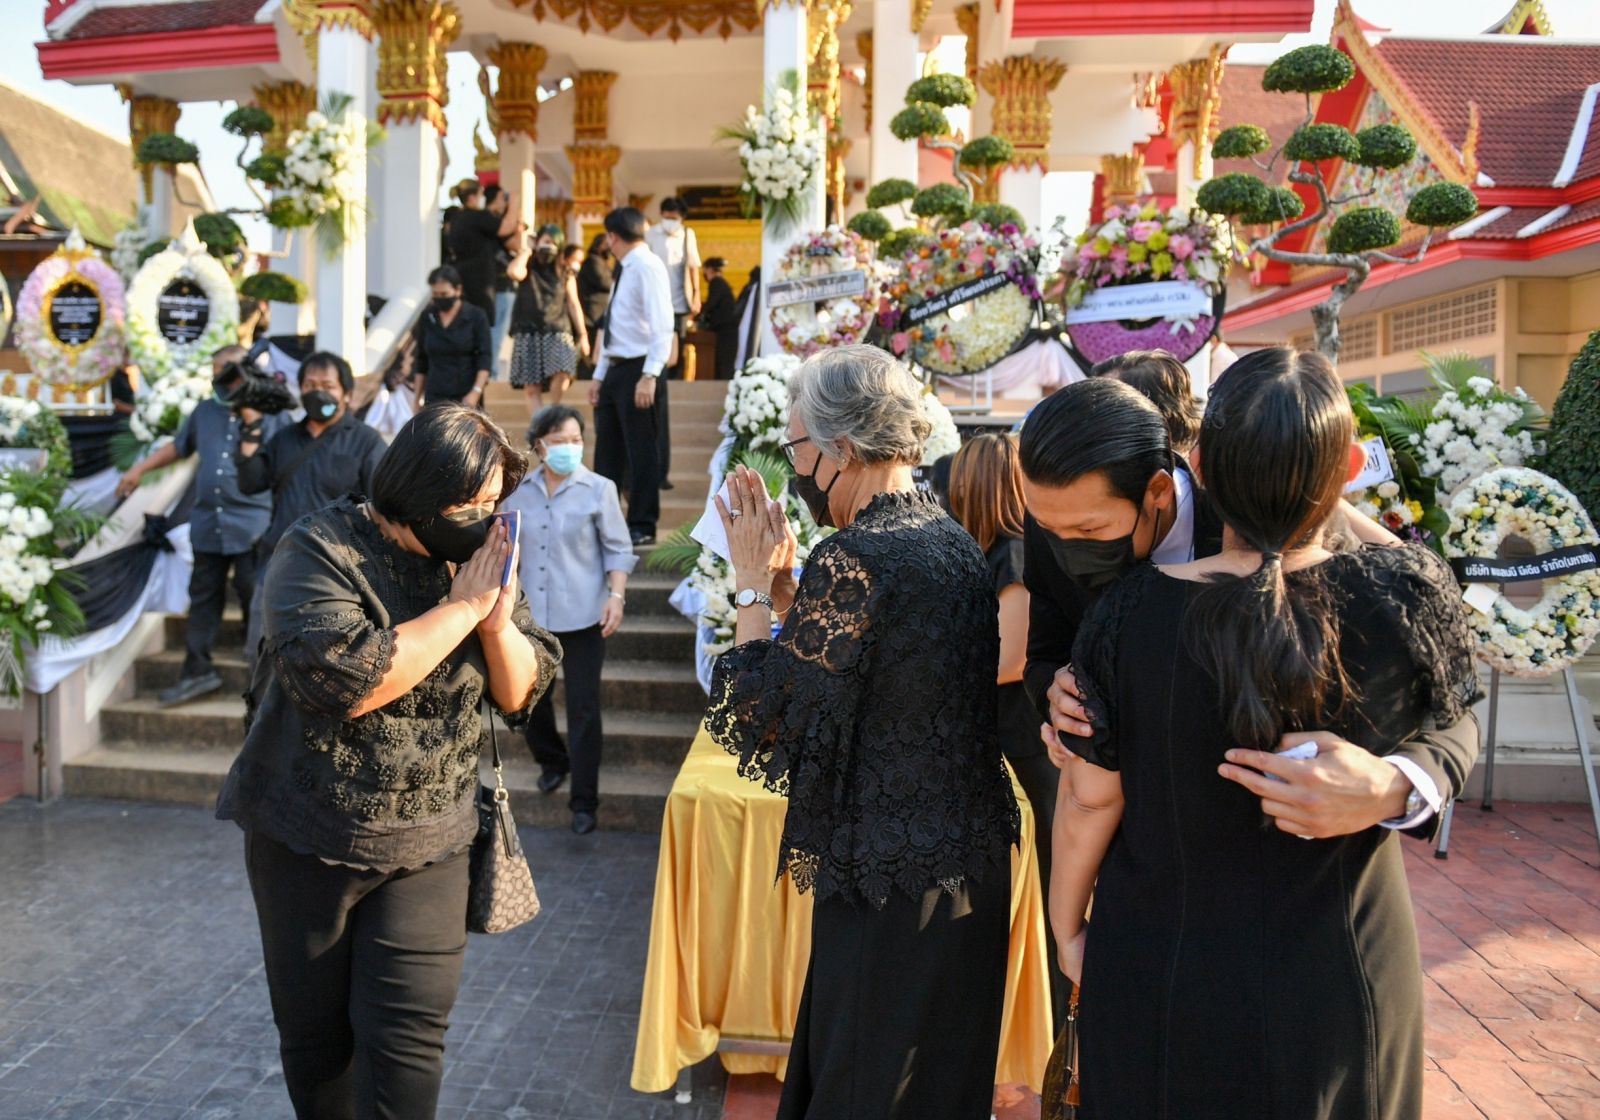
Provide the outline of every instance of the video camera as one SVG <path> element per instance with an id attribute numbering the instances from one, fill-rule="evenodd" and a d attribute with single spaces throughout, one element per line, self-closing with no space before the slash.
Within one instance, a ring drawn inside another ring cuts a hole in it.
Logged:
<path id="1" fill-rule="evenodd" d="M 291 410 L 296 406 L 295 398 L 285 383 L 277 377 L 241 362 L 228 362 L 212 381 L 219 398 L 232 410 L 250 409 L 266 414 L 276 414 Z"/>

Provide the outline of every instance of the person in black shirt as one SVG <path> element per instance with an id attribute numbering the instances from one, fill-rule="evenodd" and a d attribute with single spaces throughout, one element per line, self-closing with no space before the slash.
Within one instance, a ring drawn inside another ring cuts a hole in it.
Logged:
<path id="1" fill-rule="evenodd" d="M 548 390 L 553 403 L 559 403 L 573 378 L 579 356 L 588 357 L 588 342 L 574 274 L 557 258 L 563 236 L 558 226 L 544 225 L 538 230 L 530 260 L 517 262 L 513 269 L 526 269 L 518 285 L 511 324 L 513 346 L 510 379 L 512 387 L 524 387 L 532 416 L 544 406 L 543 393 Z"/>
<path id="2" fill-rule="evenodd" d="M 414 362 L 415 388 L 419 403 L 460 403 L 479 408 L 492 366 L 492 337 L 489 319 L 480 308 L 464 301 L 461 276 L 453 266 L 445 265 L 434 269 L 428 277 L 432 295 L 430 306 L 420 316 L 414 329 Z"/>
<path id="3" fill-rule="evenodd" d="M 710 257 L 704 263 L 703 272 L 707 282 L 708 292 L 698 319 L 702 326 L 715 334 L 715 378 L 720 379 L 732 378 L 738 345 L 739 308 L 732 289 L 725 277 L 726 261 L 721 257 Z"/>
<path id="4" fill-rule="evenodd" d="M 599 323 L 605 313 L 611 294 L 614 281 L 614 262 L 606 243 L 606 235 L 602 232 L 594 237 L 577 275 L 578 297 L 583 312 L 590 348 L 590 359 L 587 364 L 592 373 L 598 339 Z"/>
<path id="5" fill-rule="evenodd" d="M 810 958 L 778 1120 L 973 1120 L 990 1115 L 1004 997 L 1010 921 L 1010 854 L 1019 837 L 1019 813 L 997 740 L 996 671 L 1001 654 L 992 577 L 975 541 L 914 486 L 912 473 L 930 429 L 921 405 L 922 388 L 902 364 L 874 346 L 845 346 L 813 356 L 793 374 L 785 445 L 800 493 L 819 524 L 842 526 L 813 549 L 797 583 L 794 577 L 795 536 L 758 474 L 741 467 L 730 481 L 730 506 L 717 502 L 728 535 L 738 594 L 735 646 L 716 662 L 706 723 L 711 738 L 738 758 L 739 773 L 789 797 L 778 866 L 815 897 Z M 772 639 L 772 611 L 785 619 Z"/>
<path id="6" fill-rule="evenodd" d="M 459 274 L 463 298 L 481 310 L 490 324 L 494 322 L 496 278 L 501 268 L 505 240 L 516 232 L 519 219 L 512 192 L 499 192 L 492 206 L 487 204 L 485 194 L 475 180 L 465 180 L 455 189 L 462 207 L 451 216 L 446 232 L 446 245 L 449 261 Z"/>

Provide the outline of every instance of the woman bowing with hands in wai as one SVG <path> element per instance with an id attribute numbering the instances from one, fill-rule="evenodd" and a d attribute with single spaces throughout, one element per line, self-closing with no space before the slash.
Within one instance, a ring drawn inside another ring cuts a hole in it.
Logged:
<path id="1" fill-rule="evenodd" d="M 1018 812 L 997 740 L 998 603 L 983 552 L 911 479 L 929 430 L 918 384 L 902 364 L 875 347 L 847 345 L 810 358 L 792 377 L 786 443 L 798 490 L 818 524 L 840 529 L 814 548 L 797 584 L 792 575 L 797 544 L 780 506 L 769 499 L 761 476 L 741 468 L 730 478 L 728 503 L 719 503 L 738 583 L 736 644 L 715 666 L 707 724 L 714 741 L 738 757 L 741 774 L 789 797 L 778 868 L 814 897 L 812 952 L 778 1115 L 781 1120 L 982 1120 L 990 1115 L 1004 992 L 1010 909 L 1010 850 L 1019 836 Z M 773 639 L 772 612 L 784 617 Z"/>

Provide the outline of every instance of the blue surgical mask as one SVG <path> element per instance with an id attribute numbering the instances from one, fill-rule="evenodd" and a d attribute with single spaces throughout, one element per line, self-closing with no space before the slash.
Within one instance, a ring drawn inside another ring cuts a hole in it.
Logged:
<path id="1" fill-rule="evenodd" d="M 560 444 L 546 447 L 544 457 L 546 465 L 553 472 L 562 476 L 572 475 L 582 464 L 583 448 L 581 444 Z"/>

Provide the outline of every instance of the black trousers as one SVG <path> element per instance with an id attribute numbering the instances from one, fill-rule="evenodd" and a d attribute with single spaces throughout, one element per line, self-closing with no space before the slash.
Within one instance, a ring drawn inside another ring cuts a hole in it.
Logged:
<path id="1" fill-rule="evenodd" d="M 234 589 L 240 604 L 247 634 L 249 630 L 252 598 L 256 588 L 258 564 L 256 549 L 236 554 L 195 551 L 189 588 L 190 604 L 186 628 L 186 654 L 181 675 L 186 678 L 202 676 L 212 671 L 212 650 L 221 627 L 230 568 Z"/>
<path id="2" fill-rule="evenodd" d="M 599 402 L 595 410 L 595 470 L 627 491 L 628 501 L 627 520 L 631 529 L 654 534 L 660 513 L 658 423 L 655 410 L 636 408 L 633 395 L 643 372 L 644 357 L 617 359 L 609 362 L 605 378 L 600 383 Z M 658 403 L 664 399 L 665 382 L 658 379 L 656 397 Z"/>
<path id="3" fill-rule="evenodd" d="M 674 313 L 674 333 L 678 341 L 679 361 L 663 371 L 656 397 L 656 407 L 659 437 L 660 479 L 665 480 L 670 477 L 671 459 L 671 443 L 669 410 L 666 383 L 670 380 L 682 380 L 687 359 L 687 329 L 690 316 L 684 313 Z"/>
<path id="4" fill-rule="evenodd" d="M 468 853 L 464 851 L 418 870 L 387 873 L 329 865 L 257 833 L 246 833 L 246 863 L 261 932 L 265 967 L 288 1093 L 299 1120 L 433 1120 L 443 1076 L 444 1037 L 460 980 L 467 935 Z"/>
<path id="5" fill-rule="evenodd" d="M 606 645 L 599 625 L 581 630 L 555 633 L 563 648 L 562 669 L 569 732 L 565 744 L 557 729 L 552 690 L 547 691 L 531 712 L 525 735 L 533 757 L 546 772 L 571 774 L 570 807 L 573 812 L 595 812 L 599 804 L 598 781 L 602 749 L 601 679 Z"/>

